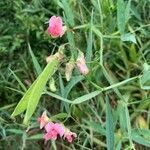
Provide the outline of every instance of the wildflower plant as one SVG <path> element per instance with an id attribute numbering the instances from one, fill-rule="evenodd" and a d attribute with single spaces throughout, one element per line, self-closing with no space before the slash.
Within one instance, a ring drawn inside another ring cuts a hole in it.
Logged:
<path id="1" fill-rule="evenodd" d="M 46 59 L 47 63 L 47 65 L 44 70 L 34 82 L 27 91 L 24 95 L 22 99 L 20 101 L 12 114 L 12 118 L 18 115 L 26 110 L 26 112 L 23 123 L 28 125 L 28 122 L 31 117 L 36 109 L 37 106 L 45 86 L 49 78 L 53 79 L 52 76 L 56 70 L 59 64 L 62 60 L 64 57 L 64 45 L 62 45 L 56 54 L 48 56 Z M 71 143 L 73 140 L 73 138 L 77 136 L 76 133 L 71 132 L 71 131 L 60 124 L 51 122 L 47 116 L 46 112 L 43 112 L 42 116 L 38 119 L 39 124 L 40 122 L 40 129 L 44 128 L 46 132 L 44 136 L 44 138 L 47 142 L 50 139 L 56 140 L 58 136 L 58 134 L 61 138 L 64 134 L 64 139 L 69 140 L 67 141 Z M 49 25 L 47 31 L 51 36 L 52 38 L 56 38 L 61 37 L 65 32 L 63 25 L 63 23 L 61 17 L 52 16 L 49 21 Z M 85 59 L 83 53 L 79 52 L 81 53 L 79 57 L 77 59 L 77 65 L 79 69 L 80 72 L 85 75 L 88 73 L 88 69 L 85 63 Z M 73 69 L 74 69 L 74 65 L 73 61 L 70 61 L 66 66 L 66 77 L 67 81 L 69 81 L 71 77 Z"/>
<path id="2" fill-rule="evenodd" d="M 0 46 L 2 53 L 6 55 L 1 57 L 0 88 L 2 92 L 0 96 L 1 105 L 8 102 L 13 104 L 6 106 L 0 108 L 0 133 L 1 137 L 0 144 L 0 149 L 18 148 L 25 149 L 41 149 L 41 147 L 45 149 L 78 149 L 101 150 L 106 149 L 110 150 L 131 149 L 148 149 L 150 146 L 149 114 L 150 82 L 149 28 L 149 2 L 144 0 L 109 0 L 103 1 L 99 0 L 83 1 L 73 0 L 75 1 L 61 0 L 41 1 L 37 0 L 27 1 L 11 1 L 7 0 L 4 2 L 0 2 L 1 19 L 0 23 L 1 31 Z M 7 120 L 10 111 L 13 120 Z M 21 95 L 21 100 L 19 101 Z"/>

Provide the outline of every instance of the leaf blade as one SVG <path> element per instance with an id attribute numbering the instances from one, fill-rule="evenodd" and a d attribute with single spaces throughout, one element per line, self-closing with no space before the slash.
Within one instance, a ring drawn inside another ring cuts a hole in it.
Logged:
<path id="1" fill-rule="evenodd" d="M 111 110 L 111 105 L 110 107 L 108 96 L 106 96 L 106 136 L 107 146 L 108 150 L 114 150 L 114 132 L 113 129 L 114 131 L 113 126 L 113 120 Z"/>
<path id="2" fill-rule="evenodd" d="M 27 124 L 29 120 L 33 114 L 35 110 L 40 98 L 42 94 L 42 92 L 49 78 L 50 77 L 52 76 L 56 69 L 55 68 L 58 64 L 59 61 L 57 60 L 59 59 L 53 58 L 53 60 L 47 64 L 47 65 L 39 77 L 31 92 L 28 102 L 27 109 L 23 122 L 25 124 Z"/>
<path id="3" fill-rule="evenodd" d="M 125 14 L 125 5 L 124 0 L 117 0 L 117 20 L 118 28 L 120 33 L 123 34 L 125 29 L 125 21 L 126 23 Z"/>

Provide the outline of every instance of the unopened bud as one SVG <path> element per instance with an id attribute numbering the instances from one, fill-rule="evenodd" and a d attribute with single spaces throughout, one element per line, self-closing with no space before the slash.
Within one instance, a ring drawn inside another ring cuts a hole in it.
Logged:
<path id="1" fill-rule="evenodd" d="M 72 72 L 75 66 L 74 62 L 71 60 L 66 64 L 65 74 L 67 82 L 68 81 L 70 81 L 72 74 Z"/>
<path id="2" fill-rule="evenodd" d="M 76 64 L 81 74 L 86 75 L 89 73 L 89 70 L 86 64 L 85 58 L 83 53 L 81 52 L 79 52 L 78 59 L 77 57 Z"/>

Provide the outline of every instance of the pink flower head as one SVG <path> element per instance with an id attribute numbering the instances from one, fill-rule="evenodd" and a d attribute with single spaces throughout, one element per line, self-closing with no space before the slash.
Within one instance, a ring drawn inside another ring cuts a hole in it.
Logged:
<path id="1" fill-rule="evenodd" d="M 40 123 L 40 129 L 42 129 L 47 123 L 49 119 L 47 116 L 46 111 L 44 111 L 41 117 L 38 118 L 38 122 Z"/>
<path id="2" fill-rule="evenodd" d="M 72 132 L 71 131 L 67 129 L 66 133 L 65 131 L 64 139 L 66 139 L 70 144 L 72 142 L 75 137 L 77 137 L 76 133 Z"/>
<path id="3" fill-rule="evenodd" d="M 56 38 L 60 36 L 61 38 L 62 36 L 63 35 L 65 31 L 64 30 L 63 23 L 61 17 L 52 16 L 49 21 L 48 33 L 54 38 Z"/>
<path id="4" fill-rule="evenodd" d="M 45 126 L 46 134 L 45 133 L 44 138 L 47 142 L 49 139 L 53 139 L 56 140 L 58 136 L 62 137 L 64 134 L 65 130 L 63 126 L 61 124 L 57 123 L 50 122 Z"/>
<path id="5" fill-rule="evenodd" d="M 89 70 L 86 64 L 85 58 L 83 53 L 81 52 L 79 52 L 79 55 L 76 62 L 78 68 L 81 73 L 81 74 L 85 75 L 89 73 Z"/>

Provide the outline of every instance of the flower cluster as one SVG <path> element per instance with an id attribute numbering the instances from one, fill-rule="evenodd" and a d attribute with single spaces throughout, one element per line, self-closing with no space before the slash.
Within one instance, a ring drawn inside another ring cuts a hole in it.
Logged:
<path id="1" fill-rule="evenodd" d="M 74 64 L 76 64 L 77 67 L 81 74 L 86 75 L 89 73 L 89 70 L 86 64 L 85 58 L 83 53 L 81 52 L 80 51 L 77 59 L 76 62 L 73 62 L 72 60 L 67 63 L 66 66 L 66 71 L 65 73 L 67 81 L 69 81 L 71 78 L 72 72 L 75 66 Z M 63 22 L 61 18 L 61 17 L 52 16 L 49 21 L 49 25 L 47 30 L 48 32 L 51 36 L 52 37 L 54 38 L 61 37 L 63 36 L 66 30 L 66 26 L 63 26 Z M 52 58 L 51 57 L 47 57 L 47 62 L 50 62 L 48 61 Z"/>
<path id="2" fill-rule="evenodd" d="M 47 115 L 46 112 L 46 110 L 39 119 L 38 117 L 38 121 L 40 124 L 40 129 L 44 128 L 46 133 L 45 132 L 44 137 L 45 141 L 47 141 L 51 139 L 55 140 L 59 137 L 62 137 L 70 143 L 72 142 L 75 137 L 77 137 L 76 133 L 72 132 L 67 128 L 63 125 L 59 123 L 55 123 L 51 121 L 50 120 Z"/>

